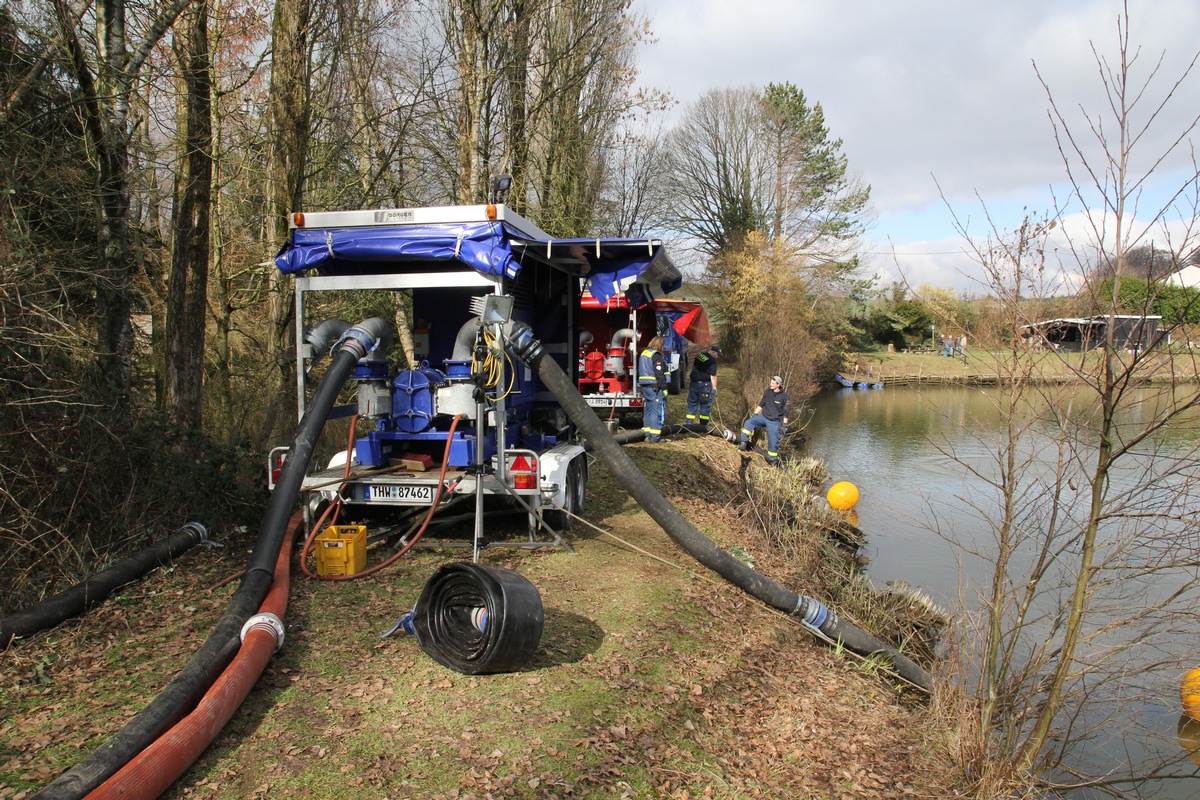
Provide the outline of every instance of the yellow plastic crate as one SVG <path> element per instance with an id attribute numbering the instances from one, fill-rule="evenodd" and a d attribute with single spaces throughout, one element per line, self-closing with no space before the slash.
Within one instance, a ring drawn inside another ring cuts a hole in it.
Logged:
<path id="1" fill-rule="evenodd" d="M 318 534 L 314 543 L 317 575 L 321 577 L 353 575 L 365 569 L 366 563 L 367 535 L 365 525 L 343 525 L 328 527 Z"/>

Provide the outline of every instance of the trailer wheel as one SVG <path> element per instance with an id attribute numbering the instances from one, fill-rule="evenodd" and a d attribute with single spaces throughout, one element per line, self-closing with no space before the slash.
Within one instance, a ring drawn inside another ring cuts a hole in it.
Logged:
<path id="1" fill-rule="evenodd" d="M 551 509 L 544 512 L 545 521 L 552 527 L 560 531 L 569 531 L 573 524 L 573 518 L 571 514 L 579 515 L 583 512 L 586 496 L 586 485 L 588 477 L 585 457 L 580 456 L 570 462 L 567 469 L 565 495 L 563 507 L 569 514 L 557 509 Z"/>

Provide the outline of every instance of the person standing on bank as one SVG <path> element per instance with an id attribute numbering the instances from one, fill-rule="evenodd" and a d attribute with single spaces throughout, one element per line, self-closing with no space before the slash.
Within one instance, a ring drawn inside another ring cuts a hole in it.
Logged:
<path id="1" fill-rule="evenodd" d="M 643 425 L 644 441 L 651 443 L 660 442 L 666 414 L 666 390 L 669 384 L 666 368 L 665 358 L 661 352 L 664 342 L 663 337 L 655 336 L 640 353 L 638 361 L 638 382 L 643 402 Z"/>
<path id="2" fill-rule="evenodd" d="M 708 349 L 695 357 L 689 377 L 689 386 L 685 424 L 690 425 L 698 424 L 705 425 L 709 423 L 712 404 L 717 395 L 717 369 L 722 350 L 718 345 L 713 344 Z"/>
<path id="3" fill-rule="evenodd" d="M 776 465 L 779 461 L 778 449 L 781 436 L 786 434 L 790 411 L 788 395 L 784 389 L 781 376 L 774 376 L 755 409 L 753 415 L 744 422 L 738 449 L 744 451 L 749 450 L 749 443 L 756 431 L 763 427 L 767 429 L 768 441 L 766 459 L 769 464 Z"/>

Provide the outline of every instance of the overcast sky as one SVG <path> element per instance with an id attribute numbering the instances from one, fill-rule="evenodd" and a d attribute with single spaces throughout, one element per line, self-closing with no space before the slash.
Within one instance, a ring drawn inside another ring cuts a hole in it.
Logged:
<path id="1" fill-rule="evenodd" d="M 1019 226 L 1024 211 L 1043 212 L 1052 206 L 1051 186 L 1061 197 L 1066 175 L 1048 116 L 1050 103 L 1033 67 L 1035 63 L 1061 108 L 1078 124 L 1081 107 L 1094 116 L 1106 110 L 1093 47 L 1114 62 L 1118 54 L 1119 0 L 751 0 L 633 0 L 649 18 L 657 40 L 638 52 L 642 85 L 668 91 L 683 108 L 709 89 L 790 81 L 822 105 L 832 137 L 840 138 L 851 168 L 871 187 L 876 220 L 870 233 L 871 269 L 890 281 L 904 275 L 913 286 L 924 284 L 984 294 L 980 271 L 966 255 L 951 214 L 951 208 L 976 236 L 984 236 L 983 206 L 1004 230 Z M 1143 50 L 1133 72 L 1142 82 L 1160 57 L 1164 63 L 1138 116 L 1144 123 L 1151 104 L 1160 102 L 1200 49 L 1200 4 L 1193 0 L 1130 0 L 1131 40 Z M 1146 140 L 1145 159 L 1191 124 L 1200 107 L 1200 68 L 1185 83 Z M 1191 170 L 1187 148 L 1156 172 L 1158 185 L 1177 188 Z"/>

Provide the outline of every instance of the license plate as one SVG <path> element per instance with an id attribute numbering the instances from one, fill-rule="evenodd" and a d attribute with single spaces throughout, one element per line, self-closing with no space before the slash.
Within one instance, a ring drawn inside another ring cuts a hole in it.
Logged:
<path id="1" fill-rule="evenodd" d="M 611 398 L 597 397 L 588 397 L 586 400 L 588 407 L 610 407 L 615 404 L 615 400 Z"/>
<path id="2" fill-rule="evenodd" d="M 434 490 L 433 485 L 410 485 L 376 484 L 363 486 L 363 501 L 368 502 L 373 502 L 418 505 L 428 505 L 433 502 Z"/>

